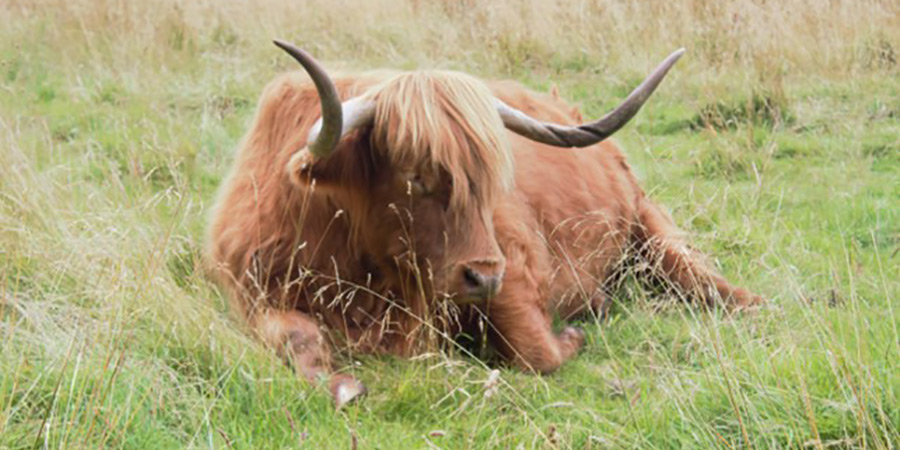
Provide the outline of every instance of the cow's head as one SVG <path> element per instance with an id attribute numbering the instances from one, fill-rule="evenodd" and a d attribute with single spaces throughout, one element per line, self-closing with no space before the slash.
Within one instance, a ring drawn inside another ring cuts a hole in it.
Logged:
<path id="1" fill-rule="evenodd" d="M 538 142 L 559 147 L 584 147 L 604 140 L 633 117 L 684 50 L 679 50 L 667 58 L 622 104 L 600 120 L 574 127 L 543 123 L 497 100 L 483 83 L 472 77 L 457 72 L 423 71 L 400 74 L 357 97 L 342 102 L 330 77 L 310 55 L 288 43 L 274 42 L 296 59 L 308 72 L 317 89 L 322 106 L 322 116 L 308 133 L 307 146 L 292 157 L 288 170 L 294 182 L 306 184 L 324 179 L 331 180 L 331 186 L 319 186 L 332 192 L 342 208 L 355 212 L 351 221 L 360 246 L 382 272 L 404 286 L 416 286 L 428 294 L 444 294 L 459 302 L 481 301 L 500 291 L 506 261 L 495 236 L 492 214 L 513 183 L 513 155 L 507 140 L 507 129 Z"/>

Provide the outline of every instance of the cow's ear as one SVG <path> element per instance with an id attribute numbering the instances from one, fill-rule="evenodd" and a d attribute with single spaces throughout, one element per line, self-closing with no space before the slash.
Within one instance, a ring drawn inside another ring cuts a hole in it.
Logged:
<path id="1" fill-rule="evenodd" d="M 367 148 L 368 139 L 362 139 L 359 135 L 351 136 L 342 140 L 332 154 L 325 158 L 317 158 L 305 147 L 292 155 L 287 164 L 287 175 L 293 184 L 299 186 L 309 186 L 314 180 L 318 188 L 345 188 L 362 187 L 371 177 L 372 168 L 371 153 Z"/>
<path id="2" fill-rule="evenodd" d="M 287 165 L 287 173 L 292 183 L 298 186 L 305 186 L 311 182 L 313 169 L 315 162 L 315 158 L 308 149 L 305 147 L 291 156 Z"/>
<path id="3" fill-rule="evenodd" d="M 570 115 L 573 119 L 575 122 L 580 123 L 584 121 L 583 116 L 581 112 L 579 107 L 575 106 L 573 106 L 570 111 Z"/>

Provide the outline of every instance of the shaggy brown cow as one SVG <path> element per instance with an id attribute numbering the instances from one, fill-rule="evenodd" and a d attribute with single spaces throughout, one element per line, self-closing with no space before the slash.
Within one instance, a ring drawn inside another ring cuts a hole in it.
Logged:
<path id="1" fill-rule="evenodd" d="M 614 270 L 631 254 L 657 264 L 659 275 L 689 297 L 711 304 L 719 302 L 741 307 L 757 303 L 760 299 L 714 273 L 684 244 L 671 220 L 644 195 L 618 147 L 604 139 L 624 125 L 638 110 L 682 53 L 671 54 L 620 106 L 601 120 L 580 126 L 581 114 L 555 96 L 538 95 L 514 83 L 485 83 L 461 73 L 438 71 L 369 74 L 332 80 L 310 56 L 290 44 L 275 41 L 305 68 L 313 82 L 293 73 L 274 80 L 262 95 L 255 121 L 237 153 L 233 168 L 221 189 L 209 234 L 208 256 L 221 280 L 260 339 L 279 350 L 308 380 L 327 378 L 338 406 L 365 391 L 352 376 L 331 373 L 330 346 L 351 344 L 362 351 L 410 355 L 485 321 L 487 341 L 512 363 L 527 370 L 549 373 L 573 356 L 583 344 L 583 332 L 571 326 L 556 334 L 551 328 L 551 315 L 572 317 L 586 311 L 602 311 L 606 300 L 605 287 Z"/>

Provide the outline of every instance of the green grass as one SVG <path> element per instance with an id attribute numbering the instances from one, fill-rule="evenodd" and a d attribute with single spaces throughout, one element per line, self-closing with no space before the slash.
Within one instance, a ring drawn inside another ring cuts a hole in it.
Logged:
<path id="1" fill-rule="evenodd" d="M 156 41 L 122 48 L 113 34 L 92 34 L 51 15 L 15 15 L 11 7 L 3 17 L 17 17 L 0 35 L 0 175 L 0 448 L 48 447 L 191 448 L 756 448 L 811 447 L 896 448 L 900 439 L 900 339 L 896 300 L 900 283 L 900 80 L 891 31 L 862 36 L 848 43 L 853 64 L 839 70 L 818 65 L 773 76 L 766 66 L 736 62 L 710 68 L 714 53 L 699 39 L 641 114 L 617 136 L 647 191 L 667 208 L 730 279 L 771 299 L 767 308 L 733 318 L 681 305 L 627 280 L 618 292 L 610 319 L 581 323 L 589 335 L 583 353 L 552 376 L 536 376 L 501 367 L 497 391 L 484 386 L 493 367 L 452 351 L 409 360 L 342 353 L 339 363 L 366 383 L 371 393 L 363 401 L 336 412 L 325 389 L 308 385 L 246 333 L 221 293 L 198 268 L 207 211 L 265 83 L 280 71 L 297 69 L 263 38 L 265 30 L 244 31 L 227 24 L 191 29 L 178 13 L 154 25 Z M 539 59 L 547 44 L 510 33 L 485 49 L 425 50 L 435 42 L 409 43 L 400 27 L 373 27 L 370 41 L 319 30 L 314 50 L 344 69 L 454 67 L 485 77 L 513 77 L 540 91 L 553 85 L 594 118 L 623 98 L 656 56 L 627 63 L 627 55 L 588 51 Z"/>

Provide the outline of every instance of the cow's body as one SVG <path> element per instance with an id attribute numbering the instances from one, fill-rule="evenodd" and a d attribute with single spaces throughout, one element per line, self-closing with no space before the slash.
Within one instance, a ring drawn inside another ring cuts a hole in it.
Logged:
<path id="1" fill-rule="evenodd" d="M 514 163 L 514 184 L 490 203 L 494 237 L 505 262 L 501 290 L 481 303 L 452 302 L 445 293 L 429 285 L 438 269 L 421 260 L 408 264 L 412 269 L 393 269 L 398 254 L 414 253 L 413 244 L 394 231 L 399 226 L 440 228 L 428 215 L 391 221 L 407 214 L 402 204 L 379 201 L 382 181 L 370 179 L 380 176 L 358 166 L 354 158 L 374 164 L 365 129 L 347 137 L 329 160 L 339 161 L 339 174 L 324 168 L 321 177 L 336 176 L 343 185 L 339 190 L 319 181 L 315 174 L 299 182 L 292 163 L 320 112 L 316 90 L 306 78 L 291 74 L 273 81 L 262 96 L 256 120 L 237 154 L 234 167 L 221 192 L 211 225 L 209 255 L 220 277 L 256 332 L 271 345 L 289 350 L 301 372 L 311 379 L 329 370 L 329 342 L 351 344 L 365 351 L 412 355 L 428 346 L 429 337 L 441 339 L 473 324 L 475 308 L 488 316 L 490 342 L 515 365 L 543 372 L 552 371 L 579 350 L 582 333 L 571 327 L 558 334 L 551 331 L 551 315 L 567 317 L 604 308 L 604 285 L 626 255 L 640 255 L 658 263 L 659 273 L 688 295 L 709 303 L 721 298 L 741 306 L 757 302 L 757 297 L 731 285 L 707 268 L 677 239 L 675 226 L 645 196 L 616 145 L 608 140 L 583 149 L 554 148 L 506 131 Z M 537 119 L 562 124 L 578 124 L 582 119 L 577 111 L 554 96 L 533 93 L 514 83 L 487 84 L 495 97 Z M 335 85 L 343 100 L 362 94 L 395 75 L 382 73 L 335 80 Z M 359 390 L 352 378 L 336 376 L 331 383 L 338 402 Z M 463 243 L 444 242 L 447 249 Z"/>

